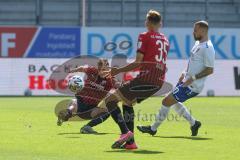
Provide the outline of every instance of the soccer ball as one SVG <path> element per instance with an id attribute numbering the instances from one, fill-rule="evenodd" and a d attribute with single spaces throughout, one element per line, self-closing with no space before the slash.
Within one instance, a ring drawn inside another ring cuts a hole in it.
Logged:
<path id="1" fill-rule="evenodd" d="M 75 75 L 71 77 L 68 81 L 68 87 L 72 92 L 76 93 L 80 91 L 84 86 L 84 81 L 81 76 Z"/>

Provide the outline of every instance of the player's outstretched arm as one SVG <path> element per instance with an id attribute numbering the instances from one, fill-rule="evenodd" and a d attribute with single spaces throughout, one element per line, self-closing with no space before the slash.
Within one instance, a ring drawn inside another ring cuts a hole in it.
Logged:
<path id="1" fill-rule="evenodd" d="M 143 60 L 144 55 L 142 53 L 138 52 L 137 53 L 136 58 L 134 62 L 127 65 L 123 67 L 119 68 L 112 68 L 111 71 L 112 76 L 114 76 L 118 74 L 123 72 L 127 72 L 135 69 L 138 67 L 139 67 L 140 64 Z"/>
<path id="2" fill-rule="evenodd" d="M 70 70 L 69 73 L 81 72 L 85 72 L 86 70 L 86 68 L 85 68 L 81 66 Z"/>

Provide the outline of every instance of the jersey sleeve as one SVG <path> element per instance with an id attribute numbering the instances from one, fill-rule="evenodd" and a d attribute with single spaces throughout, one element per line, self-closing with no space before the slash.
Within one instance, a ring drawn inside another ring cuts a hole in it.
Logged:
<path id="1" fill-rule="evenodd" d="M 147 41 L 148 43 L 147 35 L 143 33 L 139 35 L 137 45 L 137 52 L 139 52 L 143 54 L 145 54 L 147 50 Z"/>
<path id="2" fill-rule="evenodd" d="M 204 58 L 204 65 L 207 67 L 212 67 L 213 68 L 214 67 L 215 53 L 213 48 L 206 48 L 203 50 L 204 54 L 203 52 Z"/>

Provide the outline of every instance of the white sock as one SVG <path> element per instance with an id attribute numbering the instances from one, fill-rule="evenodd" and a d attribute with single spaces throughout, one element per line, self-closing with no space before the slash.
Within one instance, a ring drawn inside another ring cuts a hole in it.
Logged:
<path id="1" fill-rule="evenodd" d="M 192 127 L 195 123 L 195 119 L 190 113 L 188 110 L 182 103 L 178 102 L 179 103 L 174 104 L 174 108 L 175 110 L 179 115 L 184 117 L 190 124 Z"/>
<path id="2" fill-rule="evenodd" d="M 158 114 L 157 114 L 155 122 L 151 125 L 151 129 L 154 131 L 158 130 L 157 129 L 160 125 L 166 118 L 168 114 L 170 107 L 167 107 L 163 105 L 162 106 L 160 109 Z"/>

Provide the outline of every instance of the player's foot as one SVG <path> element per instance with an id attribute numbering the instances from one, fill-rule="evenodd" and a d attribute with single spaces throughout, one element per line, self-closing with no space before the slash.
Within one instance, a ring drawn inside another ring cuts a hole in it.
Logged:
<path id="1" fill-rule="evenodd" d="M 145 133 L 147 133 L 153 136 L 157 133 L 157 131 L 153 131 L 151 128 L 151 126 L 137 126 L 137 128 L 140 132 Z"/>
<path id="2" fill-rule="evenodd" d="M 72 114 L 70 110 L 66 109 L 62 110 L 58 113 L 58 118 L 57 125 L 60 126 L 61 126 L 63 122 L 68 121 L 68 119 L 72 117 Z"/>
<path id="3" fill-rule="evenodd" d="M 136 143 L 134 142 L 131 144 L 125 144 L 124 147 L 125 149 L 130 150 L 138 149 L 138 147 Z"/>
<path id="4" fill-rule="evenodd" d="M 131 150 L 138 149 L 138 147 L 134 141 L 132 144 L 128 144 L 126 143 L 122 145 L 118 148 L 113 148 L 116 149 L 122 149 Z"/>
<path id="5" fill-rule="evenodd" d="M 124 143 L 132 138 L 133 138 L 134 134 L 130 131 L 129 130 L 126 134 L 122 134 L 118 140 L 114 142 L 113 146 L 112 144 L 112 149 L 117 149 L 121 148 L 121 147 Z"/>
<path id="6" fill-rule="evenodd" d="M 91 126 L 85 125 L 80 129 L 80 133 L 85 134 L 96 134 L 99 133 L 95 131 Z"/>
<path id="7" fill-rule="evenodd" d="M 57 123 L 58 126 L 61 126 L 63 122 L 62 120 L 58 118 Z"/>
<path id="8" fill-rule="evenodd" d="M 192 136 L 197 136 L 199 128 L 201 127 L 201 122 L 196 120 L 194 125 L 192 126 L 191 127 Z"/>

